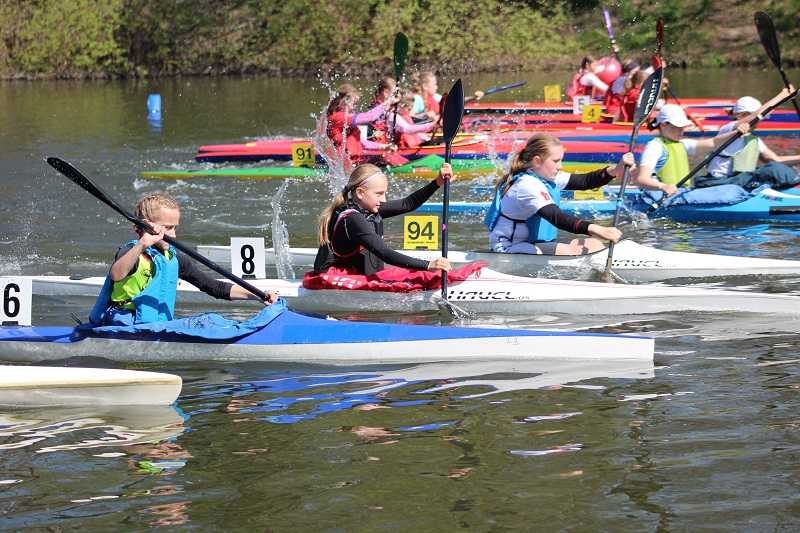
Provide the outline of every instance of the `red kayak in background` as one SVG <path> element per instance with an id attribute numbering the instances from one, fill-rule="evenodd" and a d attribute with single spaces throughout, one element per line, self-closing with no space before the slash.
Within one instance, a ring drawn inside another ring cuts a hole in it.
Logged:
<path id="1" fill-rule="evenodd" d="M 271 160 L 276 161 L 291 161 L 293 152 L 299 146 L 315 145 L 312 140 L 301 138 L 289 139 L 257 141 L 241 144 L 234 144 L 201 146 L 195 158 L 198 162 L 251 162 Z M 504 159 L 524 146 L 528 136 L 516 138 L 491 138 L 485 135 L 468 135 L 457 137 L 451 147 L 451 157 L 457 159 Z M 618 160 L 621 155 L 627 151 L 628 144 L 623 142 L 584 141 L 564 140 L 563 144 L 565 149 L 564 161 L 585 162 L 605 162 Z M 422 146 L 395 152 L 411 161 L 431 154 L 444 155 L 446 145 Z M 325 159 L 315 150 L 317 163 L 326 164 Z M 365 155 L 380 155 L 383 153 L 366 151 Z"/>

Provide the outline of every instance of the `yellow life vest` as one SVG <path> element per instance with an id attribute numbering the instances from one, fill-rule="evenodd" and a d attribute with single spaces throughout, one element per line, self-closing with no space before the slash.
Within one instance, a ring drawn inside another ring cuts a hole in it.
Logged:
<path id="1" fill-rule="evenodd" d="M 657 135 L 656 139 L 664 146 L 667 153 L 666 159 L 662 167 L 656 173 L 656 175 L 662 183 L 677 185 L 689 172 L 689 165 L 688 156 L 684 147 L 680 141 L 672 141 Z"/>

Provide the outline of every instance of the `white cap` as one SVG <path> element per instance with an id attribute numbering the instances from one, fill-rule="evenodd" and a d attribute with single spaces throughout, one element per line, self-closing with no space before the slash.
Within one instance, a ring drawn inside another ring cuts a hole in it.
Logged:
<path id="1" fill-rule="evenodd" d="M 673 104 L 666 104 L 659 111 L 655 124 L 659 125 L 664 122 L 666 122 L 676 127 L 682 128 L 688 126 L 691 122 L 687 117 L 685 112 L 679 105 Z"/>
<path id="2" fill-rule="evenodd" d="M 744 112 L 749 113 L 747 114 L 756 112 L 760 108 L 762 104 L 758 100 L 754 98 L 749 96 L 744 96 L 746 97 L 739 98 L 734 105 L 732 113 L 735 115 Z"/>

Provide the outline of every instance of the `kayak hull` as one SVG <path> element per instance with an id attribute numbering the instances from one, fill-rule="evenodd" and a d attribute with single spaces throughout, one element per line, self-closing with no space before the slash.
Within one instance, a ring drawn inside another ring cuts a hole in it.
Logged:
<path id="1" fill-rule="evenodd" d="M 260 141 L 235 145 L 219 145 L 201 146 L 195 158 L 198 162 L 220 163 L 225 162 L 292 161 L 293 146 L 299 142 L 314 144 L 310 140 L 281 140 Z M 527 135 L 523 138 L 501 138 L 491 141 L 488 135 L 477 135 L 458 140 L 452 144 L 451 153 L 452 159 L 503 159 L 522 148 L 527 140 Z M 565 161 L 602 163 L 617 159 L 628 151 L 629 145 L 624 142 L 612 142 L 567 140 L 562 142 L 565 149 Z M 415 160 L 431 154 L 445 156 L 445 145 L 435 145 L 397 151 L 399 155 L 411 160 Z M 326 160 L 316 151 L 316 160 L 318 164 L 326 164 Z M 364 155 L 381 155 L 382 152 L 368 152 Z"/>
<path id="2" fill-rule="evenodd" d="M 630 282 L 651 282 L 682 278 L 702 278 L 762 275 L 781 276 L 800 276 L 800 261 L 767 258 L 732 256 L 662 250 L 638 244 L 629 240 L 623 240 L 615 245 L 612 261 L 612 272 L 619 279 Z M 459 268 L 471 262 L 485 262 L 490 269 L 507 274 L 524 277 L 551 276 L 555 274 L 560 278 L 573 279 L 587 279 L 599 272 L 604 272 L 607 259 L 607 249 L 581 256 L 564 256 L 496 253 L 489 251 L 474 251 L 464 252 L 450 250 L 447 256 L 454 268 Z M 292 266 L 312 268 L 317 252 L 317 248 L 290 248 Z M 198 246 L 198 253 L 217 263 L 230 264 L 230 246 Z M 439 256 L 441 252 L 434 250 L 402 250 L 403 254 L 429 261 Z M 274 265 L 277 259 L 274 248 L 265 250 L 265 260 L 268 265 Z"/>
<path id="3" fill-rule="evenodd" d="M 68 357 L 101 357 L 118 361 L 157 362 L 170 361 L 262 361 L 338 365 L 440 362 L 444 361 L 557 359 L 562 360 L 653 360 L 653 338 L 628 335 L 594 334 L 568 332 L 390 324 L 328 320 L 309 317 L 285 310 L 266 326 L 251 334 L 233 340 L 215 341 L 170 333 L 137 332 L 133 333 L 84 334 L 67 327 L 0 327 L 0 348 L 6 360 L 31 362 Z"/>
<path id="4" fill-rule="evenodd" d="M 465 280 L 448 284 L 448 300 L 468 312 L 484 314 L 522 314 L 565 313 L 575 315 L 640 315 L 665 312 L 732 312 L 800 315 L 800 298 L 794 296 L 753 292 L 650 285 L 632 285 L 512 276 L 485 268 Z M 292 309 L 300 311 L 331 312 L 386 312 L 417 313 L 438 311 L 441 303 L 440 290 L 403 293 L 375 292 L 363 290 L 305 289 L 301 280 L 251 280 L 253 285 L 262 290 L 271 290 L 284 299 Z M 34 295 L 63 296 L 98 296 L 104 279 L 100 277 L 73 279 L 61 276 L 31 276 Z M 178 284 L 178 301 L 212 304 L 217 301 L 184 281 Z"/>
<path id="5" fill-rule="evenodd" d="M 127 370 L 67 367 L 16 366 L 5 365 L 0 367 L 0 405 L 36 406 L 131 405 L 171 405 L 177 398 L 181 391 L 182 381 L 179 376 L 161 373 Z M 3 328 L 2 336 L 13 335 L 14 331 Z"/>
<path id="6" fill-rule="evenodd" d="M 752 222 L 795 223 L 800 222 L 800 196 L 795 189 L 784 191 L 766 189 L 741 202 L 733 204 L 704 204 L 698 203 L 674 205 L 664 205 L 649 214 L 650 218 L 667 218 L 680 222 L 696 223 L 703 222 Z M 565 200 L 560 205 L 561 209 L 576 216 L 588 218 L 613 215 L 616 208 L 616 201 L 606 200 Z M 449 208 L 450 212 L 457 213 L 483 215 L 488 210 L 489 202 L 450 202 Z M 628 200 L 622 205 L 626 208 L 646 213 L 651 205 L 640 199 L 641 193 L 625 193 Z M 416 212 L 441 212 L 442 203 L 428 202 L 419 207 Z"/>

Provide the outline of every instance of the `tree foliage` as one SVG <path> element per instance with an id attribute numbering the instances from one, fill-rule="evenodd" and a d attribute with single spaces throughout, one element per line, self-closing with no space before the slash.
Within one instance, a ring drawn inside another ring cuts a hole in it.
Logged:
<path id="1" fill-rule="evenodd" d="M 394 37 L 401 30 L 410 40 L 408 65 L 443 72 L 468 72 L 498 70 L 535 70 L 576 65 L 585 52 L 608 50 L 609 43 L 598 0 L 472 0 L 463 3 L 440 0 L 336 0 L 332 2 L 297 0 L 0 0 L 0 78 L 64 78 L 263 73 L 278 75 L 333 75 L 381 72 L 388 75 Z M 711 0 L 662 0 L 657 3 L 633 0 L 610 6 L 617 40 L 628 53 L 645 57 L 655 52 L 654 27 L 656 18 L 661 17 L 668 29 L 664 45 L 666 55 L 702 65 L 714 51 L 714 39 L 701 30 L 714 10 Z M 800 0 L 775 0 L 769 8 L 779 31 L 795 38 L 784 46 L 787 65 L 796 60 L 797 16 Z M 721 49 L 713 61 L 730 59 Z"/>

